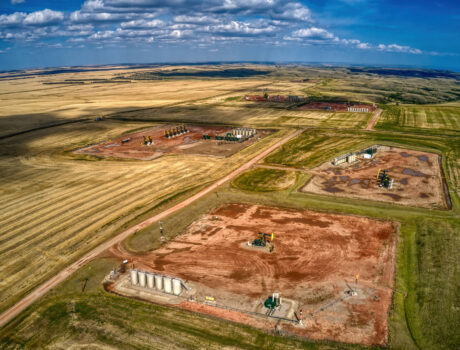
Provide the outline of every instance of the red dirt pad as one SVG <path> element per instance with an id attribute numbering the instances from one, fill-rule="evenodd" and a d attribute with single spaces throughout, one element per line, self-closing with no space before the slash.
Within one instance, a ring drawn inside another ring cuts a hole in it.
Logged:
<path id="1" fill-rule="evenodd" d="M 204 215 L 190 225 L 184 234 L 152 252 L 141 256 L 132 255 L 122 250 L 120 246 L 112 247 L 112 253 L 123 258 L 131 259 L 137 268 L 178 277 L 202 286 L 208 295 L 213 295 L 220 304 L 254 312 L 258 304 L 273 292 L 280 292 L 282 297 L 292 301 L 303 310 L 304 319 L 303 326 L 287 322 L 280 324 L 284 331 L 311 338 L 366 344 L 385 344 L 388 336 L 387 317 L 392 295 L 395 247 L 395 229 L 393 223 L 366 218 L 244 204 L 228 204 Z M 272 328 L 278 320 L 267 322 L 256 316 L 215 309 L 211 306 L 203 307 L 185 303 L 181 307 L 264 328 Z M 245 247 L 245 243 L 254 239 L 258 232 L 274 233 L 276 247 L 273 253 Z M 351 296 L 345 292 L 351 288 L 357 289 L 357 296 Z M 357 286 L 355 280 L 356 274 L 360 275 Z"/>
<path id="2" fill-rule="evenodd" d="M 104 142 L 79 149 L 74 153 L 81 153 L 101 157 L 123 158 L 127 159 L 148 160 L 156 159 L 166 153 L 206 155 L 212 156 L 225 157 L 229 156 L 237 152 L 271 133 L 273 131 L 267 130 L 259 130 L 255 136 L 244 142 L 226 142 L 202 139 L 203 134 L 209 135 L 213 138 L 217 135 L 224 135 L 233 129 L 229 127 L 217 126 L 186 126 L 189 132 L 173 138 L 166 138 L 163 133 L 176 125 L 163 125 L 160 126 L 125 135 Z M 150 146 L 144 145 L 144 136 L 152 138 L 153 142 Z M 126 142 L 121 142 L 124 140 L 130 140 Z"/>

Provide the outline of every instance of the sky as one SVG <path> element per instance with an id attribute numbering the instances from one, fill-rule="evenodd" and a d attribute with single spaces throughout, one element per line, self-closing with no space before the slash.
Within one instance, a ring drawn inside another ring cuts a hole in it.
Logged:
<path id="1" fill-rule="evenodd" d="M 307 1 L 281 0 L 88 0 L 0 0 L 0 70 L 66 66 L 129 63 L 185 63 L 217 61 L 307 62 L 331 64 L 383 65 L 422 67 L 460 71 L 460 1 L 412 0 L 311 0 Z"/>

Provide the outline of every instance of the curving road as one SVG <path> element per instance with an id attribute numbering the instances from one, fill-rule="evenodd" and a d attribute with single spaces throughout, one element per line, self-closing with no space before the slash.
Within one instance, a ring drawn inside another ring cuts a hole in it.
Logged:
<path id="1" fill-rule="evenodd" d="M 59 273 L 41 285 L 10 308 L 0 315 L 0 328 L 5 325 L 21 312 L 37 300 L 66 279 L 74 272 L 87 263 L 112 246 L 119 243 L 136 232 L 156 222 L 185 207 L 214 190 L 219 186 L 230 180 L 249 168 L 265 157 L 274 150 L 301 133 L 305 129 L 301 129 L 287 136 L 268 148 L 252 159 L 234 171 L 214 183 L 208 187 L 170 208 L 122 232 L 116 236 L 101 244 L 79 259 L 67 267 Z"/>

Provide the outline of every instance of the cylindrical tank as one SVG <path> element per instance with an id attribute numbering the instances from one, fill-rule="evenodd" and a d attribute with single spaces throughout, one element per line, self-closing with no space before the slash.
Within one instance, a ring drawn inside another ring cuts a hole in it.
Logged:
<path id="1" fill-rule="evenodd" d="M 166 294 L 167 293 L 171 294 L 172 292 L 172 279 L 169 277 L 163 277 L 164 290 Z"/>
<path id="2" fill-rule="evenodd" d="M 137 270 L 132 269 L 130 274 L 131 278 L 131 284 L 133 285 L 137 285 L 138 283 L 138 279 Z"/>
<path id="3" fill-rule="evenodd" d="M 158 290 L 162 290 L 163 288 L 163 279 L 161 275 L 155 275 L 155 285 L 157 289 Z"/>
<path id="4" fill-rule="evenodd" d="M 147 284 L 148 288 L 149 288 L 153 289 L 154 287 L 154 275 L 149 273 L 147 275 Z"/>
<path id="5" fill-rule="evenodd" d="M 141 271 L 138 271 L 139 284 L 141 287 L 145 287 L 146 283 L 146 276 L 145 272 Z"/>
<path id="6" fill-rule="evenodd" d="M 180 295 L 181 291 L 181 281 L 178 279 L 173 279 L 172 284 L 173 282 L 173 294 L 176 295 Z"/>

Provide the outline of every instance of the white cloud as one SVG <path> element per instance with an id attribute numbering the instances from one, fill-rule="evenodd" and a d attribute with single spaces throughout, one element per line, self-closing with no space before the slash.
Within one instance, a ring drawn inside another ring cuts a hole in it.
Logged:
<path id="1" fill-rule="evenodd" d="M 224 0 L 222 7 L 223 8 L 227 10 L 236 10 L 263 9 L 271 8 L 276 4 L 276 0 Z"/>
<path id="2" fill-rule="evenodd" d="M 11 0 L 11 4 L 15 5 L 18 4 L 23 3 L 26 1 L 24 0 Z"/>
<path id="3" fill-rule="evenodd" d="M 181 39 L 185 38 L 190 37 L 193 35 L 193 32 L 189 30 L 174 30 L 170 33 L 170 37 L 177 39 Z"/>
<path id="4" fill-rule="evenodd" d="M 273 26 L 269 25 L 264 25 L 263 22 L 258 23 L 231 21 L 231 23 L 208 26 L 205 27 L 205 31 L 215 34 L 221 34 L 241 36 L 251 36 L 258 35 L 267 34 L 275 32 L 277 28 Z"/>
<path id="5" fill-rule="evenodd" d="M 49 44 L 48 47 L 53 48 L 63 48 L 63 45 L 60 43 L 56 43 L 54 44 Z"/>
<path id="6" fill-rule="evenodd" d="M 275 9 L 270 12 L 271 18 L 277 19 L 307 21 L 307 22 L 311 21 L 311 12 L 308 8 L 303 5 L 299 3 L 295 3 L 291 2 L 281 6 L 277 6 Z"/>
<path id="7" fill-rule="evenodd" d="M 316 27 L 311 27 L 294 31 L 291 36 L 285 36 L 285 40 L 303 42 L 306 44 L 328 44 L 348 46 L 363 50 L 370 50 L 372 49 L 381 51 L 402 53 L 421 54 L 421 50 L 407 46 L 403 46 L 395 44 L 386 45 L 384 44 L 373 45 L 369 43 L 361 41 L 357 39 L 352 39 L 340 38 L 325 29 Z"/>
<path id="8" fill-rule="evenodd" d="M 209 16 L 203 15 L 199 16 L 179 15 L 180 16 L 176 16 L 172 19 L 176 22 L 182 23 L 203 24 L 216 24 L 220 22 L 221 22 L 218 18 L 214 18 Z"/>
<path id="9" fill-rule="evenodd" d="M 417 54 L 422 54 L 422 52 L 420 49 L 414 48 L 407 46 L 403 46 L 395 44 L 391 44 L 387 45 L 383 44 L 378 44 L 377 49 L 381 51 L 392 52 L 404 53 Z"/>
<path id="10" fill-rule="evenodd" d="M 121 28 L 158 28 L 163 27 L 165 23 L 161 20 L 156 20 L 158 19 L 148 21 L 143 19 L 139 19 L 141 20 L 135 20 L 127 22 L 123 22 L 120 24 Z"/>
<path id="11" fill-rule="evenodd" d="M 33 25 L 41 26 L 60 23 L 60 21 L 64 20 L 64 13 L 58 11 L 54 11 L 49 9 L 45 9 L 40 11 L 32 12 L 28 14 L 21 12 L 16 12 L 12 14 L 8 15 L 0 15 L 0 26 L 5 27 L 16 27 L 26 25 Z"/>
<path id="12" fill-rule="evenodd" d="M 357 44 L 357 48 L 362 49 L 370 49 L 372 48 L 370 44 L 366 43 L 361 43 L 361 42 Z"/>
<path id="13" fill-rule="evenodd" d="M 87 0 L 82 6 L 82 11 L 87 12 L 92 12 L 104 8 L 104 2 L 101 0 Z"/>
<path id="14" fill-rule="evenodd" d="M 70 14 L 70 21 L 77 23 L 86 23 L 109 22 L 116 22 L 128 19 L 131 16 L 127 16 L 124 14 L 117 14 L 106 12 L 93 12 L 95 13 L 79 11 L 75 11 Z"/>
<path id="15" fill-rule="evenodd" d="M 43 9 L 45 10 L 33 12 L 27 15 L 24 19 L 23 24 L 28 25 L 46 25 L 58 23 L 64 19 L 64 14 L 61 12 L 48 9 Z"/>
<path id="16" fill-rule="evenodd" d="M 333 34 L 328 31 L 324 29 L 315 27 L 311 27 L 311 28 L 300 29 L 293 32 L 291 36 L 298 38 L 303 38 L 313 40 L 331 40 L 335 38 Z"/>
<path id="17" fill-rule="evenodd" d="M 311 10 L 299 1 L 291 0 L 284 2 L 280 0 L 100 0 L 86 0 L 79 10 L 69 13 L 47 9 L 30 13 L 18 12 L 0 15 L 0 39 L 7 41 L 32 41 L 47 37 L 64 37 L 63 42 L 78 42 L 86 40 L 105 45 L 145 42 L 167 43 L 184 41 L 199 44 L 230 43 L 238 42 L 253 43 L 257 40 L 267 43 L 269 38 L 270 45 L 281 46 L 290 42 L 300 45 L 333 45 L 363 50 L 374 50 L 386 52 L 422 54 L 421 50 L 397 44 L 373 44 L 354 39 L 341 38 L 334 33 L 317 24 L 313 25 Z"/>
<path id="18" fill-rule="evenodd" d="M 14 13 L 9 15 L 5 15 L 5 14 L 0 15 L 0 26 L 5 27 L 12 27 L 16 26 L 21 25 L 24 19 L 27 15 L 26 13 L 20 12 L 16 12 Z"/>

